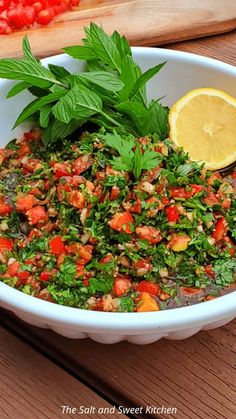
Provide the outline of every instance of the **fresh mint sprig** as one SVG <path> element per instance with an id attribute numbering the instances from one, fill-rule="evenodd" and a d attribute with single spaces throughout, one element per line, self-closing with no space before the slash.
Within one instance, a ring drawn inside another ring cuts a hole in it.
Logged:
<path id="1" fill-rule="evenodd" d="M 7 97 L 12 97 L 26 90 L 30 91 L 36 98 L 24 108 L 15 122 L 14 128 L 30 118 L 35 120 L 41 128 L 45 146 L 50 143 L 66 137 L 83 124 L 90 121 L 112 133 L 114 129 L 121 134 L 127 134 L 131 133 L 136 136 L 144 136 L 149 134 L 156 133 L 159 139 L 166 139 L 168 131 L 168 109 L 162 106 L 158 100 L 152 100 L 148 105 L 146 91 L 146 83 L 161 70 L 165 63 L 161 63 L 143 73 L 138 65 L 133 59 L 131 49 L 125 37 L 115 32 L 110 36 L 98 25 L 92 23 L 85 30 L 86 37 L 81 45 L 64 48 L 64 51 L 75 59 L 87 61 L 87 72 L 72 74 L 65 68 L 51 64 L 46 69 L 32 53 L 27 36 L 23 40 L 23 59 L 0 59 L 0 78 L 19 81 L 9 91 Z"/>

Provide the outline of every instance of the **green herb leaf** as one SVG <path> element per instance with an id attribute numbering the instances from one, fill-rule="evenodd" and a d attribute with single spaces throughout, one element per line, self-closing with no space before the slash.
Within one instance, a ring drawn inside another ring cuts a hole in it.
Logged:
<path id="1" fill-rule="evenodd" d="M 96 51 L 97 57 L 112 68 L 116 69 L 120 74 L 121 68 L 121 58 L 117 47 L 113 39 L 100 27 L 94 23 L 91 22 L 89 30 L 88 27 L 86 31 L 87 36 L 90 46 L 92 45 L 94 51 Z"/>
<path id="2" fill-rule="evenodd" d="M 114 92 L 120 91 L 123 88 L 124 84 L 115 74 L 110 73 L 103 71 L 96 71 L 94 72 L 80 73 L 76 76 L 80 79 L 89 81 L 91 83 L 101 87 L 109 91 Z"/>
<path id="3" fill-rule="evenodd" d="M 14 128 L 21 124 L 23 122 L 36 112 L 40 110 L 45 106 L 49 104 L 54 102 L 59 99 L 64 95 L 65 95 L 66 91 L 59 91 L 55 93 L 50 93 L 49 95 L 41 97 L 36 99 L 26 106 L 17 119 L 14 125 Z"/>
<path id="4" fill-rule="evenodd" d="M 57 104 L 51 109 L 56 118 L 65 123 L 70 123 L 71 119 L 78 118 L 88 118 L 93 115 L 102 111 L 102 102 L 99 96 L 95 93 L 84 87 L 80 85 L 75 85 L 65 96 L 61 98 Z"/>
<path id="5" fill-rule="evenodd" d="M 154 67 L 149 69 L 139 77 L 135 84 L 133 89 L 131 93 L 131 97 L 133 97 L 151 78 L 159 72 L 166 63 L 167 62 L 164 62 Z"/>
<path id="6" fill-rule="evenodd" d="M 32 85 L 37 86 L 43 88 L 48 88 L 55 83 L 59 83 L 53 76 L 50 71 L 39 63 L 34 61 L 27 60 L 7 59 L 0 59 L 0 78 L 6 78 L 11 80 L 15 80 L 24 81 Z"/>
<path id="7" fill-rule="evenodd" d="M 20 93 L 25 90 L 29 87 L 30 87 L 30 84 L 24 81 L 23 81 L 16 84 L 8 91 L 7 98 L 10 98 Z"/>

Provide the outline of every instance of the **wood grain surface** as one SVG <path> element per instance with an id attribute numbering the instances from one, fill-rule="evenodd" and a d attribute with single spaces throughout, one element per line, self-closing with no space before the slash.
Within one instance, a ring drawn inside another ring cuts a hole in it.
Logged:
<path id="1" fill-rule="evenodd" d="M 62 405 L 67 405 L 78 408 L 82 405 L 87 407 L 94 406 L 95 410 L 99 408 L 112 407 L 111 405 L 83 384 L 57 366 L 4 329 L 0 326 L 0 419 L 41 419 L 46 418 L 55 419 L 62 416 Z M 90 418 L 99 417 L 104 418 L 111 417 L 111 415 L 101 413 L 97 416 L 88 413 L 85 417 Z M 76 417 L 72 414 L 68 414 L 64 417 Z M 119 415 L 122 419 L 127 416 Z M 119 416 L 115 414 L 113 418 Z"/>
<path id="2" fill-rule="evenodd" d="M 189 339 L 182 341 L 172 341 L 162 340 L 150 345 L 144 346 L 133 345 L 126 342 L 113 345 L 102 345 L 89 340 L 71 340 L 58 335 L 56 333 L 29 326 L 20 321 L 5 318 L 5 323 L 21 336 L 34 344 L 41 351 L 64 365 L 68 370 L 80 375 L 83 379 L 99 389 L 106 396 L 113 399 L 118 404 L 132 406 L 165 406 L 177 408 L 177 414 L 168 416 L 179 419 L 235 419 L 236 415 L 236 347 L 235 343 L 236 333 L 236 321 L 222 328 L 207 332 L 203 332 Z M 155 417 L 166 418 L 167 416 L 151 414 L 147 417 Z"/>
<path id="3" fill-rule="evenodd" d="M 231 0 L 82 0 L 79 8 L 61 15 L 48 27 L 40 27 L 26 31 L 16 32 L 6 36 L 0 36 L 0 57 L 15 57 L 21 55 L 21 44 L 23 36 L 27 33 L 29 37 L 34 53 L 41 57 L 59 53 L 62 47 L 79 43 L 83 35 L 83 27 L 88 25 L 90 21 L 100 22 L 109 33 L 116 30 L 127 36 L 132 45 L 158 45 L 179 40 L 195 38 L 211 34 L 226 32 L 236 28 L 236 2 Z"/>

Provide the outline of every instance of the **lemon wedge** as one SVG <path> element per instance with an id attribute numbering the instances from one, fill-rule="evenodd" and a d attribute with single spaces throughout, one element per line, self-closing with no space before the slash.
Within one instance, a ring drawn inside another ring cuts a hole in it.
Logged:
<path id="1" fill-rule="evenodd" d="M 189 155 L 190 159 L 205 162 L 205 167 L 210 170 L 216 170 L 227 166 L 236 160 L 236 99 L 224 92 L 213 88 L 200 88 L 191 91 L 177 101 L 172 107 L 169 114 L 170 138 L 176 145 L 183 148 Z"/>

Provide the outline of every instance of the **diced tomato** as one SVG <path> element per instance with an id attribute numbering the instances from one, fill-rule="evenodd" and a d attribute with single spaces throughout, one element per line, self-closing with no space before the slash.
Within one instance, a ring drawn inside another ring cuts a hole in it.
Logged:
<path id="1" fill-rule="evenodd" d="M 55 255 L 60 255 L 61 253 L 65 253 L 66 249 L 63 242 L 62 237 L 58 235 L 59 236 L 55 236 L 49 241 L 50 252 Z"/>
<path id="2" fill-rule="evenodd" d="M 131 282 L 128 276 L 126 275 L 119 275 L 115 277 L 114 287 L 113 291 L 116 296 L 119 297 L 123 296 L 131 287 Z"/>
<path id="3" fill-rule="evenodd" d="M 29 278 L 30 274 L 30 272 L 26 271 L 22 271 L 18 273 L 17 276 L 20 280 L 25 280 Z"/>
<path id="4" fill-rule="evenodd" d="M 55 163 L 53 167 L 53 171 L 57 179 L 61 179 L 59 178 L 70 176 L 71 170 L 70 165 L 66 163 Z"/>
<path id="5" fill-rule="evenodd" d="M 215 277 L 215 271 L 214 273 L 213 268 L 211 264 L 210 265 L 206 265 L 204 268 L 207 275 L 213 278 Z"/>
<path id="6" fill-rule="evenodd" d="M 215 181 L 218 180 L 222 180 L 222 177 L 219 172 L 214 172 L 214 174 L 213 172 L 207 180 L 207 184 L 211 186 L 213 186 Z"/>
<path id="7" fill-rule="evenodd" d="M 136 203 L 131 206 L 130 211 L 130 212 L 140 214 L 141 212 L 141 199 L 139 198 L 137 198 Z"/>
<path id="8" fill-rule="evenodd" d="M 36 206 L 35 206 L 26 212 L 29 222 L 30 225 L 43 224 L 48 220 L 48 215 L 44 208 L 44 207 L 38 205 Z"/>
<path id="9" fill-rule="evenodd" d="M 15 203 L 17 212 L 18 211 L 22 211 L 21 212 L 27 211 L 33 207 L 35 205 L 36 201 L 34 196 L 30 194 L 28 195 L 27 195 L 16 198 L 16 203 Z"/>
<path id="10" fill-rule="evenodd" d="M 211 206 L 216 205 L 220 203 L 220 200 L 218 196 L 213 192 L 208 192 L 205 198 L 203 198 L 203 202 L 209 206 Z"/>
<path id="11" fill-rule="evenodd" d="M 202 292 L 202 289 L 201 288 L 187 287 L 180 287 L 180 291 L 182 295 L 183 294 L 187 296 L 190 295 L 196 295 Z"/>
<path id="12" fill-rule="evenodd" d="M 110 200 L 116 200 L 118 197 L 120 193 L 120 188 L 116 186 L 113 186 L 110 194 Z"/>
<path id="13" fill-rule="evenodd" d="M 80 157 L 74 161 L 72 168 L 73 172 L 77 175 L 78 175 L 86 170 L 91 166 L 93 162 L 90 156 L 88 155 L 82 155 L 84 156 Z"/>
<path id="14" fill-rule="evenodd" d="M 101 259 L 100 259 L 99 263 L 102 264 L 106 264 L 112 261 L 113 259 L 113 258 L 112 254 L 108 254 L 105 256 Z"/>
<path id="15" fill-rule="evenodd" d="M 12 211 L 12 207 L 6 202 L 5 202 L 4 198 L 1 198 L 0 201 L 0 216 L 10 215 L 10 214 Z"/>
<path id="16" fill-rule="evenodd" d="M 119 213 L 115 214 L 111 220 L 108 223 L 112 229 L 113 229 L 119 232 L 124 232 L 128 234 L 132 234 L 133 232 L 132 227 L 134 223 L 133 215 L 128 212 L 123 212 L 125 213 Z"/>
<path id="17" fill-rule="evenodd" d="M 158 284 L 150 282 L 150 281 L 143 280 L 136 286 L 136 290 L 142 292 L 146 292 L 153 295 L 158 295 L 160 288 Z"/>
<path id="18" fill-rule="evenodd" d="M 223 217 L 221 217 L 216 223 L 214 230 L 212 234 L 212 236 L 217 242 L 223 239 L 226 234 L 227 230 L 227 222 L 225 218 Z"/>
<path id="19" fill-rule="evenodd" d="M 50 23 L 52 20 L 54 16 L 53 10 L 50 8 L 46 8 L 48 9 L 44 9 L 40 11 L 39 12 L 35 20 L 38 24 L 42 25 L 46 25 Z"/>
<path id="20" fill-rule="evenodd" d="M 84 277 L 84 276 L 86 273 L 84 269 L 84 265 L 79 263 L 76 264 L 77 272 L 76 276 L 77 278 Z"/>
<path id="21" fill-rule="evenodd" d="M 83 193 L 77 190 L 71 191 L 73 192 L 68 193 L 68 195 L 67 199 L 70 204 L 76 208 L 81 209 L 82 209 L 85 207 L 85 203 L 86 201 L 84 196 Z"/>
<path id="22" fill-rule="evenodd" d="M 190 185 L 191 189 L 191 196 L 193 196 L 197 194 L 202 192 L 203 190 L 203 185 L 193 184 Z"/>
<path id="23" fill-rule="evenodd" d="M 80 258 L 80 263 L 83 264 L 85 264 L 89 262 L 92 258 L 92 254 L 93 246 L 89 245 L 84 245 L 86 246 L 81 246 L 78 252 L 79 255 L 81 259 Z"/>
<path id="24" fill-rule="evenodd" d="M 11 27 L 9 25 L 5 19 L 0 19 L 0 35 L 7 35 L 11 33 L 12 31 Z"/>
<path id="25" fill-rule="evenodd" d="M 11 252 L 13 250 L 14 244 L 13 240 L 3 237 L 0 237 L 0 252 L 4 252 L 3 253 L 8 251 Z"/>
<path id="26" fill-rule="evenodd" d="M 167 219 L 168 222 L 172 222 L 177 223 L 179 219 L 179 215 L 177 207 L 174 204 L 173 206 L 167 207 L 166 206 L 165 211 Z"/>
<path id="27" fill-rule="evenodd" d="M 180 187 L 170 187 L 170 196 L 173 198 L 179 198 L 188 199 L 192 197 L 198 193 L 202 192 L 203 188 L 203 186 L 202 185 L 192 184 L 190 185 L 189 186 L 189 190 L 184 189 L 186 188 Z"/>
<path id="28" fill-rule="evenodd" d="M 223 198 L 225 199 L 221 202 L 223 203 L 221 204 L 223 209 L 229 209 L 231 206 L 231 199 L 229 198 Z"/>
<path id="29" fill-rule="evenodd" d="M 187 249 L 188 245 L 191 240 L 189 236 L 187 235 L 180 235 L 173 233 L 170 240 L 168 243 L 168 247 L 172 250 L 176 252 L 184 251 Z"/>
<path id="30" fill-rule="evenodd" d="M 54 269 L 50 271 L 46 271 L 46 270 L 41 273 L 40 276 L 40 280 L 43 281 L 48 282 L 56 272 L 56 269 Z"/>
<path id="31" fill-rule="evenodd" d="M 142 258 L 144 259 L 140 259 L 136 262 L 132 263 L 132 267 L 135 271 L 135 275 L 138 276 L 143 276 L 147 274 L 153 267 L 148 258 Z"/>
<path id="32" fill-rule="evenodd" d="M 11 277 L 13 277 L 18 276 L 19 270 L 21 265 L 20 262 L 14 261 L 16 262 L 14 262 L 9 265 L 8 266 L 7 271 L 7 275 Z"/>
<path id="33" fill-rule="evenodd" d="M 18 149 L 18 154 L 19 158 L 20 158 L 31 153 L 31 149 L 29 144 L 26 143 L 22 143 L 20 146 L 19 151 Z"/>
<path id="34" fill-rule="evenodd" d="M 26 161 L 23 160 L 25 159 L 22 159 L 21 164 L 23 168 L 23 172 L 26 174 L 30 173 L 42 168 L 43 167 L 41 161 L 38 159 L 29 159 Z"/>
<path id="35" fill-rule="evenodd" d="M 145 226 L 140 226 L 142 227 L 137 227 L 135 231 L 137 235 L 140 239 L 147 240 L 150 244 L 154 244 L 159 242 L 162 240 L 162 236 L 160 230 L 153 227 Z"/>

